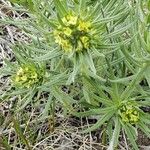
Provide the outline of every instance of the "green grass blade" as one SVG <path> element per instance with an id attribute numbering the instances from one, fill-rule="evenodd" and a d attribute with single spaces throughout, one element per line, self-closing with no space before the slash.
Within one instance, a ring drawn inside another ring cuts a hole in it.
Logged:
<path id="1" fill-rule="evenodd" d="M 120 135 L 121 123 L 119 122 L 119 118 L 115 118 L 115 127 L 112 138 L 109 145 L 108 150 L 112 150 L 117 147 L 118 143 L 119 135 Z"/>
<path id="2" fill-rule="evenodd" d="M 74 112 L 73 114 L 78 117 L 85 117 L 95 115 L 101 115 L 105 114 L 110 111 L 115 111 L 116 107 L 112 106 L 112 107 L 103 108 L 91 109 L 89 111 L 81 112 Z"/>
<path id="3" fill-rule="evenodd" d="M 83 131 L 83 133 L 85 133 L 93 131 L 99 128 L 100 127 L 113 116 L 115 112 L 113 111 L 115 110 L 111 111 L 110 111 L 101 117 L 94 125 Z"/>
<path id="4" fill-rule="evenodd" d="M 64 3 L 59 0 L 53 0 L 56 8 L 58 12 L 58 15 L 59 13 L 60 17 L 63 17 L 68 14 L 67 11 L 67 7 L 66 9 L 65 5 L 62 4 Z"/>
<path id="5" fill-rule="evenodd" d="M 15 130 L 18 135 L 18 136 L 26 146 L 27 146 L 28 150 L 32 150 L 31 149 L 29 142 L 25 136 L 22 132 L 22 131 L 19 124 L 17 120 L 13 119 L 13 126 Z"/>
<path id="6" fill-rule="evenodd" d="M 52 50 L 54 51 L 51 51 L 44 55 L 37 57 L 36 57 L 31 60 L 38 61 L 36 62 L 46 61 L 60 56 L 62 54 L 56 50 Z"/>
<path id="7" fill-rule="evenodd" d="M 139 149 L 135 141 L 135 135 L 132 134 L 134 133 L 130 131 L 133 130 L 128 126 L 127 125 L 123 125 L 123 127 L 125 130 L 127 136 L 130 142 L 135 150 L 139 150 Z"/>
<path id="8" fill-rule="evenodd" d="M 147 136 L 148 137 L 150 138 L 150 128 L 143 123 L 141 122 L 139 122 L 138 125 L 139 127 Z M 149 122 L 150 124 L 150 121 Z"/>
<path id="9" fill-rule="evenodd" d="M 1 143 L 4 149 L 5 147 L 5 150 L 11 150 L 11 146 L 9 145 L 7 140 L 5 136 L 1 135 L 0 138 L 0 148 L 2 148 L 1 145 Z"/>

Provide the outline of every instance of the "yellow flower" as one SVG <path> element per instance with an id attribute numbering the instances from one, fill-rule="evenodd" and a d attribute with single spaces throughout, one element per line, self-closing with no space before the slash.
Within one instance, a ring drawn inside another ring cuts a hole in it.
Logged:
<path id="1" fill-rule="evenodd" d="M 83 46 L 80 40 L 79 40 L 77 44 L 76 52 L 77 51 L 81 51 L 83 48 Z"/>
<path id="2" fill-rule="evenodd" d="M 59 44 L 60 46 L 62 39 L 60 35 L 61 32 L 57 30 L 56 30 L 52 33 L 54 34 L 55 42 Z"/>
<path id="3" fill-rule="evenodd" d="M 76 16 L 74 16 L 70 14 L 68 15 L 67 16 L 62 18 L 62 23 L 63 21 L 64 25 L 68 26 L 71 25 L 76 25 L 77 23 L 78 17 Z"/>
<path id="4" fill-rule="evenodd" d="M 16 83 L 19 82 L 20 78 L 18 75 L 15 77 L 15 81 Z"/>
<path id="5" fill-rule="evenodd" d="M 31 78 L 36 79 L 37 79 L 38 75 L 36 72 L 33 72 Z"/>
<path id="6" fill-rule="evenodd" d="M 60 36 L 56 36 L 55 38 L 55 42 L 59 44 L 59 46 L 62 42 L 62 38 Z"/>
<path id="7" fill-rule="evenodd" d="M 126 105 L 122 106 L 121 111 L 121 115 L 120 113 L 123 122 L 130 123 L 130 124 L 134 124 L 139 121 L 139 112 L 134 108 L 135 107 L 130 104 L 132 103 L 127 103 Z"/>
<path id="8" fill-rule="evenodd" d="M 78 30 L 81 31 L 89 32 L 89 31 L 91 27 L 91 23 L 90 22 L 86 22 L 81 20 L 79 20 Z"/>
<path id="9" fill-rule="evenodd" d="M 62 40 L 61 45 L 64 51 L 68 52 L 72 51 L 72 47 L 71 43 L 67 40 Z"/>
<path id="10" fill-rule="evenodd" d="M 87 36 L 83 36 L 80 38 L 83 44 L 84 48 L 87 48 L 85 49 L 89 48 L 89 38 Z"/>
<path id="11" fill-rule="evenodd" d="M 129 120 L 127 116 L 126 117 L 126 113 L 122 113 L 121 115 L 123 123 L 124 122 L 129 122 Z"/>
<path id="12" fill-rule="evenodd" d="M 16 73 L 14 80 L 15 84 L 18 84 L 16 85 L 22 86 L 28 88 L 32 86 L 33 84 L 37 83 L 38 79 L 39 81 L 38 74 L 35 67 L 33 66 L 23 66 L 25 67 L 20 67 L 18 71 Z"/>
<path id="13" fill-rule="evenodd" d="M 26 75 L 22 75 L 24 76 L 20 77 L 20 81 L 26 82 L 27 80 L 27 76 Z"/>
<path id="14" fill-rule="evenodd" d="M 23 74 L 23 70 L 24 69 L 20 68 L 17 73 L 17 75 L 22 74 Z"/>
<path id="15" fill-rule="evenodd" d="M 63 16 L 62 21 L 64 24 L 64 25 L 68 26 L 69 24 L 65 16 L 64 18 Z"/>
<path id="16" fill-rule="evenodd" d="M 76 25 L 77 23 L 78 17 L 76 16 L 68 15 L 67 18 L 69 25 Z"/>
<path id="17" fill-rule="evenodd" d="M 68 27 L 66 28 L 64 28 L 64 34 L 68 36 L 71 36 L 72 32 L 72 30 Z"/>
<path id="18" fill-rule="evenodd" d="M 75 51 L 80 51 L 84 49 L 88 49 L 90 45 L 90 42 L 91 38 L 90 38 L 93 34 L 92 28 L 91 27 L 91 23 L 88 21 L 84 21 L 77 16 L 76 16 L 72 13 L 71 13 L 66 16 L 62 18 L 62 23 L 63 21 L 64 26 L 60 25 L 58 25 L 57 30 L 54 31 L 54 34 L 55 42 L 61 46 L 63 50 L 67 52 L 69 51 L 73 51 L 73 48 L 75 48 Z"/>

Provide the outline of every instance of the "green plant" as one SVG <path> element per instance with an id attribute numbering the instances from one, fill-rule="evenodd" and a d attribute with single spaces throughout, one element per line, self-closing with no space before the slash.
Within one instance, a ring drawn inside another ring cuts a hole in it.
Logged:
<path id="1" fill-rule="evenodd" d="M 108 141 L 109 145 L 108 149 L 111 150 L 117 148 L 119 138 L 124 130 L 134 150 L 138 149 L 136 142 L 138 129 L 142 130 L 150 138 L 149 120 L 150 118 L 149 114 L 143 111 L 143 107 L 150 106 L 149 96 L 150 78 L 149 74 L 150 62 L 149 43 L 150 39 L 149 28 L 149 2 L 137 0 L 136 2 L 129 0 L 125 1 L 121 0 L 78 0 L 19 0 L 21 1 L 11 0 L 14 5 L 14 9 L 22 11 L 26 11 L 28 17 L 21 22 L 10 18 L 0 19 L 2 25 L 11 24 L 21 29 L 28 38 L 28 43 L 22 42 L 16 42 L 12 48 L 16 59 L 14 63 L 5 60 L 5 65 L 1 70 L 1 76 L 10 76 L 11 83 L 7 92 L 3 93 L 0 98 L 2 103 L 16 94 L 19 99 L 16 107 L 20 112 L 30 103 L 39 103 L 43 93 L 47 93 L 48 97 L 43 97 L 48 100 L 44 102 L 45 106 L 41 116 L 49 116 L 49 110 L 54 122 L 56 102 L 61 102 L 66 113 L 79 117 L 98 116 L 99 118 L 96 123 L 84 131 L 86 133 L 97 129 L 101 127 L 105 128 L 103 134 L 103 141 Z M 64 86 L 71 90 L 67 93 L 61 89 Z M 25 10 L 20 6 L 24 6 Z"/>
<path id="2" fill-rule="evenodd" d="M 79 117 L 88 116 L 95 116 L 99 117 L 99 118 L 96 124 L 92 125 L 92 126 L 83 132 L 87 132 L 95 130 L 101 126 L 105 124 L 106 124 L 107 128 L 106 132 L 107 132 L 109 138 L 110 144 L 108 149 L 113 149 L 117 147 L 118 141 L 120 134 L 121 131 L 124 130 L 129 140 L 133 146 L 134 149 L 138 149 L 138 146 L 136 144 L 135 139 L 137 139 L 138 128 L 140 128 L 149 138 L 150 136 L 150 131 L 148 126 L 149 122 L 149 118 L 148 113 L 144 113 L 142 109 L 141 108 L 145 106 L 149 106 L 149 95 L 147 91 L 142 89 L 140 85 L 138 85 L 138 83 L 144 75 L 144 71 L 146 70 L 148 66 L 144 65 L 142 69 L 138 72 L 135 78 L 129 84 L 129 80 L 127 86 L 122 83 L 118 83 L 118 81 L 116 80 L 112 80 L 111 79 L 110 84 L 104 84 L 97 80 L 87 78 L 86 85 L 88 85 L 88 93 L 89 94 L 84 97 L 91 100 L 88 106 L 89 107 L 86 107 L 87 99 L 83 99 L 81 104 L 83 108 L 87 110 L 83 112 L 77 113 L 74 114 Z"/>

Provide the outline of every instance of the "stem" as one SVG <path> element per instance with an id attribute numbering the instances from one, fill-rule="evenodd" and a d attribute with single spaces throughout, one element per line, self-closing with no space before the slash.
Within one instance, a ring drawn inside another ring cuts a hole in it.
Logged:
<path id="1" fill-rule="evenodd" d="M 106 129 L 105 125 L 103 125 L 103 129 L 102 138 L 102 145 L 106 146 L 104 145 L 108 144 L 106 142 Z M 105 149 L 104 147 L 103 149 Z"/>
<path id="2" fill-rule="evenodd" d="M 55 101 L 54 99 L 51 107 L 51 114 L 49 122 L 51 123 L 49 123 L 50 125 L 50 132 L 53 132 L 55 129 Z"/>

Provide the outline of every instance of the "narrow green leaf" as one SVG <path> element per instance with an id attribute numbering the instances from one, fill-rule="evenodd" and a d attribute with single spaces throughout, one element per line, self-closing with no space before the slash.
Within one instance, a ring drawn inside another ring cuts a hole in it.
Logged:
<path id="1" fill-rule="evenodd" d="M 92 60 L 92 55 L 89 51 L 88 54 L 86 52 L 85 56 L 86 64 L 88 64 L 91 70 L 95 75 L 96 73 L 96 69 L 94 65 L 93 58 Z"/>
<path id="2" fill-rule="evenodd" d="M 48 115 L 50 108 L 51 105 L 53 101 L 52 102 L 53 96 L 49 95 L 47 102 L 43 111 L 42 114 L 41 118 L 45 118 L 47 115 L 48 117 Z"/>
<path id="3" fill-rule="evenodd" d="M 83 112 L 74 112 L 73 114 L 78 117 L 85 117 L 95 115 L 102 115 L 108 113 L 110 111 L 114 111 L 115 112 L 116 111 L 116 107 L 112 106 L 112 107 L 103 108 L 99 108 L 91 109 L 87 111 Z"/>
<path id="4" fill-rule="evenodd" d="M 94 125 L 83 131 L 83 133 L 85 133 L 93 131 L 97 129 L 107 121 L 114 115 L 114 110 L 112 111 L 110 111 L 104 115 L 102 115 L 102 116 Z"/>
<path id="5" fill-rule="evenodd" d="M 129 141 L 130 141 L 132 145 L 135 150 L 139 150 L 139 149 L 135 141 L 135 137 L 131 131 L 132 129 L 127 125 L 123 125 L 123 127 L 125 130 L 126 134 L 129 139 Z"/>
<path id="6" fill-rule="evenodd" d="M 73 81 L 74 83 L 75 77 L 78 73 L 80 68 L 80 64 L 79 64 L 78 60 L 74 59 L 74 64 L 73 71 L 69 77 L 66 83 L 68 85 L 70 85 Z"/>
<path id="7" fill-rule="evenodd" d="M 45 61 L 55 58 L 60 56 L 62 54 L 58 51 L 56 50 L 52 50 L 54 51 L 51 51 L 46 54 L 32 59 L 33 60 L 38 62 Z"/>
<path id="8" fill-rule="evenodd" d="M 148 66 L 146 63 L 143 67 L 143 68 L 140 69 L 136 75 L 136 76 L 132 81 L 127 87 L 123 93 L 122 92 L 121 99 L 127 99 L 133 91 L 136 86 L 134 85 L 138 84 L 143 76 L 144 73 Z"/>
<path id="9" fill-rule="evenodd" d="M 17 120 L 13 119 L 13 126 L 16 132 L 21 139 L 23 143 L 27 146 L 28 150 L 32 150 L 31 149 L 29 142 L 25 136 L 22 132 L 22 131 L 19 124 Z"/>
<path id="10" fill-rule="evenodd" d="M 3 135 L 1 135 L 0 138 L 0 144 L 2 144 L 3 146 L 3 148 L 1 147 L 0 148 L 2 148 L 2 149 L 5 148 L 7 150 L 11 150 L 11 146 L 9 145 L 7 140 L 5 136 Z M 0 146 L 1 146 L 1 145 L 0 145 Z"/>
<path id="11" fill-rule="evenodd" d="M 150 138 L 150 128 L 143 123 L 141 122 L 139 122 L 138 125 L 139 127 L 147 136 L 148 137 Z M 149 123 L 150 125 L 150 120 Z"/>
<path id="12" fill-rule="evenodd" d="M 53 0 L 56 8 L 60 16 L 61 17 L 65 17 L 63 16 L 67 15 L 67 11 L 63 4 L 60 0 Z"/>
<path id="13" fill-rule="evenodd" d="M 27 97 L 24 97 L 22 100 L 23 102 L 17 111 L 19 111 L 25 108 L 32 100 L 34 96 L 37 91 L 34 89 L 32 90 L 28 93 L 27 92 Z"/>
<path id="14" fill-rule="evenodd" d="M 121 125 L 119 121 L 119 118 L 115 118 L 115 127 L 112 138 L 109 145 L 108 150 L 112 150 L 116 148 L 118 144 L 118 140 L 119 138 Z"/>

